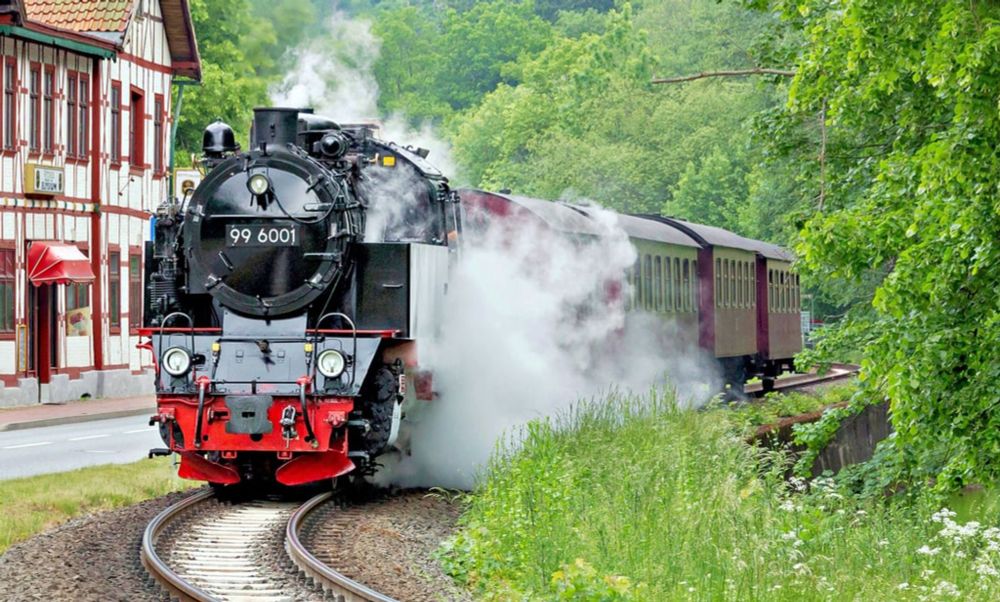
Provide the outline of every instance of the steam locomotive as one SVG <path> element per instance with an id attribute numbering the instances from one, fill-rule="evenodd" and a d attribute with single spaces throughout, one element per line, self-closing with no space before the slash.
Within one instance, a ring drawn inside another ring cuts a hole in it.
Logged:
<path id="1" fill-rule="evenodd" d="M 427 151 L 378 140 L 371 125 L 341 125 L 304 109 L 255 109 L 250 150 L 241 151 L 229 126 L 218 121 L 204 130 L 203 147 L 207 176 L 183 203 L 165 202 L 155 212 L 153 240 L 146 247 L 144 345 L 155 357 L 157 412 L 153 418 L 167 447 L 152 453 L 180 455 L 179 476 L 224 485 L 261 479 L 294 485 L 374 470 L 374 459 L 397 441 L 404 403 L 432 395 L 417 369 L 417 341 L 434 333 L 459 230 L 458 198 L 442 175 L 425 161 Z"/>
<path id="2" fill-rule="evenodd" d="M 307 109 L 255 109 L 250 150 L 240 150 L 230 127 L 219 121 L 205 128 L 203 145 L 206 179 L 182 202 L 166 202 L 156 210 L 153 240 L 146 246 L 143 344 L 154 356 L 157 397 L 156 424 L 167 447 L 151 453 L 180 455 L 179 476 L 220 485 L 263 481 L 294 485 L 375 471 L 378 457 L 394 447 L 404 447 L 403 418 L 413 406 L 434 398 L 432 375 L 421 370 L 418 344 L 436 338 L 452 266 L 462 237 L 489 223 L 582 239 L 600 234 L 588 207 L 477 190 L 452 191 L 446 178 L 426 162 L 427 151 L 377 139 L 373 126 L 338 124 Z M 626 309 L 670 323 L 672 335 L 716 358 L 726 381 L 739 390 L 748 376 L 760 376 L 768 387 L 801 347 L 798 279 L 791 270 L 792 256 L 781 248 L 715 228 L 659 216 L 619 214 L 617 221 L 639 254 L 635 266 L 608 290 L 624 293 Z M 674 341 L 664 347 L 666 354 L 681 347 Z"/>

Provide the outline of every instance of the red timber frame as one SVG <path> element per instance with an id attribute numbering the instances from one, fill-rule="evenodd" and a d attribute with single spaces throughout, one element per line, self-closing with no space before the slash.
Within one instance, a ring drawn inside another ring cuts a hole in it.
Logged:
<path id="1" fill-rule="evenodd" d="M 92 269 L 96 277 L 92 285 L 92 315 L 93 361 L 95 370 L 103 370 L 105 366 L 103 351 L 103 312 L 102 308 L 103 296 L 102 272 L 101 268 L 103 248 L 101 232 L 101 212 L 96 211 L 91 214 L 90 258 Z M 91 117 L 90 129 L 91 141 L 90 147 L 91 161 L 91 202 L 97 206 L 101 205 L 101 178 L 102 170 L 100 138 L 101 126 L 101 109 L 106 105 L 100 95 L 100 59 L 94 57 L 92 64 L 90 103 Z"/>

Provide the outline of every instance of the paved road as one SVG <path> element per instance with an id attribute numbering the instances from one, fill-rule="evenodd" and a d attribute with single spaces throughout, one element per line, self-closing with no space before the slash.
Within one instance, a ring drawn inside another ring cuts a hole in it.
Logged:
<path id="1" fill-rule="evenodd" d="M 148 426 L 148 415 L 92 421 L 73 424 L 0 432 L 0 480 L 47 473 L 60 472 L 93 465 L 131 462 L 145 457 L 150 447 L 164 447 L 155 427 Z"/>

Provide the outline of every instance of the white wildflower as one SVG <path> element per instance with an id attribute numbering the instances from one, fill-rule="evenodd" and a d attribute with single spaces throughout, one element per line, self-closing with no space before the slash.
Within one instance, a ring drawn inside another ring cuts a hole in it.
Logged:
<path id="1" fill-rule="evenodd" d="M 877 544 L 880 547 L 886 547 L 889 545 L 889 541 L 885 539 L 878 541 Z"/>
<path id="2" fill-rule="evenodd" d="M 788 512 L 792 512 L 796 510 L 795 504 L 789 499 L 784 501 L 778 508 L 782 510 Z"/>
<path id="3" fill-rule="evenodd" d="M 961 593 L 956 585 L 945 580 L 940 580 L 936 585 L 933 591 L 934 594 L 938 596 L 960 597 Z"/>
<path id="4" fill-rule="evenodd" d="M 974 566 L 975 571 L 983 578 L 994 578 L 1000 576 L 1000 572 L 990 564 L 983 560 L 982 560 Z"/>
<path id="5" fill-rule="evenodd" d="M 926 569 L 921 572 L 921 578 L 926 580 L 935 574 L 935 571 L 932 569 Z"/>
<path id="6" fill-rule="evenodd" d="M 909 589 L 910 585 L 906 582 L 902 582 L 904 583 L 900 583 L 897 587 L 898 590 L 905 590 Z"/>
<path id="7" fill-rule="evenodd" d="M 861 509 L 860 509 L 856 511 L 856 515 L 860 517 L 867 515 L 867 513 L 865 510 Z"/>
<path id="8" fill-rule="evenodd" d="M 935 522 L 943 522 L 947 519 L 954 518 L 957 514 L 947 508 L 942 508 L 940 511 L 936 512 L 931 516 L 931 520 Z"/>
<path id="9" fill-rule="evenodd" d="M 782 539 L 786 540 L 786 541 L 790 540 L 794 540 L 798 539 L 798 532 L 795 530 L 792 530 L 781 535 Z"/>
<path id="10" fill-rule="evenodd" d="M 935 556 L 940 552 L 940 548 L 931 548 L 925 545 L 917 550 L 917 553 L 930 556 Z"/>

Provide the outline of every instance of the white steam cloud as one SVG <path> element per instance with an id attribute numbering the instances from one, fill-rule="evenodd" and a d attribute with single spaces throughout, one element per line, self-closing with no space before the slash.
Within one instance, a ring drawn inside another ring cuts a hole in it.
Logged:
<path id="1" fill-rule="evenodd" d="M 328 20 L 324 35 L 299 48 L 292 50 L 287 58 L 293 66 L 281 82 L 269 92 L 274 106 L 315 108 L 317 114 L 329 117 L 341 123 L 363 123 L 378 124 L 381 138 L 428 149 L 431 163 L 446 173 L 454 173 L 450 145 L 436 134 L 431 124 L 427 123 L 413 128 L 404 115 L 395 114 L 383 119 L 378 108 L 379 88 L 374 69 L 382 44 L 372 31 L 371 23 L 363 19 L 353 19 L 338 10 Z"/>
<path id="2" fill-rule="evenodd" d="M 387 479 L 406 486 L 441 486 L 469 489 L 495 447 L 496 440 L 532 419 L 553 415 L 581 399 L 601 395 L 612 389 L 642 393 L 668 382 L 677 389 L 681 403 L 700 404 L 719 383 L 712 362 L 654 315 L 627 314 L 622 301 L 608 303 L 608 286 L 619 282 L 636 260 L 636 252 L 612 212 L 591 207 L 588 211 L 604 235 L 582 241 L 546 228 L 508 228 L 496 221 L 481 240 L 467 241 L 450 283 L 440 339 L 420 348 L 421 362 L 432 371 L 438 398 L 412 417 L 410 454 L 387 466 Z"/>
<path id="3" fill-rule="evenodd" d="M 409 455 L 383 457 L 387 465 L 378 478 L 402 485 L 469 488 L 500 437 L 535 418 L 554 415 L 580 399 L 603 394 L 612 388 L 642 392 L 669 381 L 682 399 L 694 404 L 704 400 L 719 382 L 711 359 L 703 357 L 695 344 L 654 316 L 627 314 L 621 301 L 609 304 L 607 286 L 623 281 L 623 275 L 636 261 L 636 252 L 611 212 L 592 207 L 588 211 L 604 235 L 581 241 L 545 228 L 512 229 L 495 223 L 477 240 L 466 240 L 451 277 L 438 341 L 418 341 L 421 367 L 431 371 L 439 398 L 410 413 Z M 309 107 L 342 123 L 380 123 L 380 138 L 430 149 L 429 160 L 446 174 L 454 173 L 449 146 L 427 125 L 413 129 L 401 114 L 379 121 L 377 82 L 373 70 L 381 46 L 369 23 L 337 13 L 330 19 L 326 35 L 292 52 L 293 68 L 271 94 L 275 106 Z M 400 203 L 402 188 L 390 180 L 378 184 L 383 194 L 370 196 L 368 240 L 391 240 L 392 223 L 406 216 L 410 203 Z"/>

